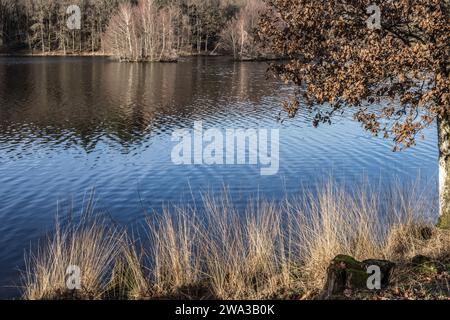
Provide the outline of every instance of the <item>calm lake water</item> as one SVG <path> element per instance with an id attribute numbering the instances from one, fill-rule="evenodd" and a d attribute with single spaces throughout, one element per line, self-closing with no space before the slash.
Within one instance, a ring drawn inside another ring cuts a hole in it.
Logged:
<path id="1" fill-rule="evenodd" d="M 435 127 L 428 129 L 417 147 L 401 153 L 393 153 L 391 141 L 375 138 L 362 130 L 359 124 L 351 121 L 351 113 L 335 118 L 333 126 L 312 127 L 311 115 L 306 113 L 282 122 L 278 120 L 281 102 L 292 90 L 274 80 L 266 80 L 266 63 L 235 63 L 223 58 L 203 58 L 187 59 L 177 64 L 122 64 L 99 58 L 0 58 L 0 298 L 8 298 L 17 294 L 17 289 L 10 287 L 18 282 L 18 270 L 23 268 L 23 254 L 52 228 L 58 204 L 72 204 L 75 209 L 80 207 L 86 194 L 92 187 L 96 189 L 97 209 L 108 212 L 117 221 L 124 224 L 133 224 L 142 220 L 146 211 L 157 210 L 169 203 L 189 203 L 200 201 L 202 191 L 218 193 L 227 185 L 237 206 L 245 206 L 248 198 L 258 196 L 276 200 L 317 184 L 320 177 L 332 175 L 335 180 L 353 183 L 366 176 L 370 181 L 412 180 L 419 175 L 432 180 L 437 177 L 437 156 Z M 240 165 L 206 166 L 175 166 L 171 160 L 171 150 L 176 144 L 171 138 L 173 130 L 193 127 L 195 121 L 202 120 L 204 128 L 274 128 L 280 131 L 280 166 L 278 174 L 271 176 L 260 176 L 260 166 Z"/>

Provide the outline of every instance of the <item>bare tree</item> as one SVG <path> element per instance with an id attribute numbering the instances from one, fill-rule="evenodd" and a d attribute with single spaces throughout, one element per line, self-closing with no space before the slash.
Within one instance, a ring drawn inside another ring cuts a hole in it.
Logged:
<path id="1" fill-rule="evenodd" d="M 179 46 L 175 40 L 180 30 L 186 29 L 178 24 L 184 22 L 181 11 L 177 6 L 171 5 L 163 7 L 158 6 L 155 0 L 141 0 L 138 5 L 124 4 L 120 6 L 116 14 L 112 17 L 104 36 L 107 47 L 120 61 L 171 61 L 177 59 L 178 51 Z"/>
<path id="2" fill-rule="evenodd" d="M 235 59 L 244 60 L 249 60 L 267 57 L 269 56 L 269 51 L 261 45 L 257 38 L 257 33 L 261 14 L 264 13 L 267 8 L 262 0 L 248 0 L 244 6 L 240 10 L 236 17 L 232 18 L 226 25 L 221 34 L 221 40 L 225 49 L 231 51 Z"/>

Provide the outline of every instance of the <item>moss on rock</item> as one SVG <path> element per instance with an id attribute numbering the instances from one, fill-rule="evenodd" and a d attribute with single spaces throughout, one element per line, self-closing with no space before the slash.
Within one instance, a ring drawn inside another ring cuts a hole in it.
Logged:
<path id="1" fill-rule="evenodd" d="M 329 299 L 338 298 L 348 290 L 368 290 L 367 282 L 370 275 L 368 272 L 368 266 L 375 265 L 379 267 L 381 272 L 381 285 L 385 286 L 388 284 L 392 269 L 395 265 L 394 263 L 384 260 L 366 260 L 362 262 L 358 261 L 352 257 L 347 255 L 337 255 L 332 261 L 328 268 L 326 284 L 321 296 L 322 299 Z"/>

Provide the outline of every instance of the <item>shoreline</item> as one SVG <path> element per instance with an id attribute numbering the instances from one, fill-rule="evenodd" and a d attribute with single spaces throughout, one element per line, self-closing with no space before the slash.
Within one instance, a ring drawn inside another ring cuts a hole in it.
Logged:
<path id="1" fill-rule="evenodd" d="M 422 219 L 421 215 L 428 206 L 420 201 L 400 209 L 405 211 L 400 217 L 395 208 L 388 208 L 386 220 L 381 219 L 376 202 L 383 198 L 382 193 L 364 193 L 352 195 L 334 185 L 323 189 L 318 200 L 312 204 L 299 200 L 278 205 L 263 201 L 244 217 L 240 216 L 227 196 L 216 198 L 205 194 L 204 218 L 195 210 L 175 207 L 148 217 L 144 226 L 148 239 L 135 238 L 117 225 L 113 227 L 105 217 L 96 216 L 94 212 L 84 212 L 78 223 L 57 224 L 54 233 L 35 255 L 31 253 L 27 256 L 22 298 L 26 300 L 160 300 L 200 299 L 205 300 L 280 300 L 383 300 L 434 299 L 445 300 L 450 298 L 449 284 L 450 274 L 450 231 L 437 228 L 433 223 Z M 368 274 L 365 268 L 380 265 L 384 285 L 379 290 L 368 287 Z M 76 266 L 81 273 L 79 290 L 67 289 L 65 273 L 68 266 Z M 402 193 L 390 197 L 401 206 Z M 340 279 L 342 272 L 347 274 Z"/>
<path id="2" fill-rule="evenodd" d="M 85 58 L 93 57 L 108 58 L 115 61 L 119 62 L 132 63 L 177 63 L 180 59 L 184 58 L 201 57 L 216 58 L 225 57 L 229 58 L 232 62 L 272 62 L 277 61 L 281 62 L 286 60 L 286 58 L 266 57 L 236 59 L 232 55 L 226 54 L 195 53 L 194 54 L 182 53 L 175 59 L 164 60 L 158 61 L 145 60 L 139 61 L 135 61 L 121 60 L 114 56 L 114 55 L 103 52 L 99 52 L 65 53 L 57 51 L 56 52 L 44 53 L 17 52 L 9 53 L 0 53 L 0 57 L 9 57 L 13 58 L 15 57 L 19 58 L 30 57 L 42 58 L 49 57 L 58 57 L 62 58 L 67 57 L 87 57 Z"/>
<path id="3" fill-rule="evenodd" d="M 108 58 L 113 56 L 103 53 L 88 53 L 74 54 L 54 53 L 46 54 L 38 53 L 40 54 L 28 53 L 0 53 L 0 57 L 103 57 Z"/>

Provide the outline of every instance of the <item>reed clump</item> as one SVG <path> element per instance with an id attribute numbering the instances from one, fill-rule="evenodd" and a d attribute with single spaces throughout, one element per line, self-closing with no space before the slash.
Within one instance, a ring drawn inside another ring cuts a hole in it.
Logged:
<path id="1" fill-rule="evenodd" d="M 97 217 L 83 216 L 76 222 L 70 222 L 66 225 L 62 225 L 61 222 L 57 221 L 54 235 L 46 240 L 43 245 L 38 248 L 36 252 L 26 256 L 26 269 L 23 276 L 24 287 L 23 298 L 28 300 L 71 299 L 102 299 L 107 289 L 110 277 L 111 268 L 119 256 L 119 247 L 123 234 L 104 220 Z M 81 286 L 75 290 L 69 290 L 70 286 L 68 283 L 74 271 L 71 267 L 79 268 Z"/>
<path id="2" fill-rule="evenodd" d="M 330 182 L 315 192 L 277 203 L 262 200 L 251 201 L 244 212 L 237 210 L 227 192 L 217 197 L 204 195 L 202 209 L 174 207 L 148 217 L 145 226 L 148 236 L 136 241 L 125 235 L 125 231 L 107 228 L 102 220 L 88 227 L 83 223 L 70 232 L 57 231 L 47 244 L 29 259 L 25 276 L 24 299 L 63 298 L 65 273 L 68 264 L 80 264 L 83 276 L 83 290 L 77 298 L 88 299 L 156 299 L 163 298 L 186 299 L 234 299 L 315 298 L 324 284 L 328 265 L 336 255 L 345 254 L 360 260 L 375 258 L 390 260 L 405 265 L 415 256 L 422 255 L 435 259 L 447 259 L 450 255 L 450 234 L 446 231 L 435 228 L 430 218 L 435 212 L 429 197 L 413 188 L 404 193 L 400 187 L 386 192 L 376 192 L 367 188 L 349 190 Z"/>

